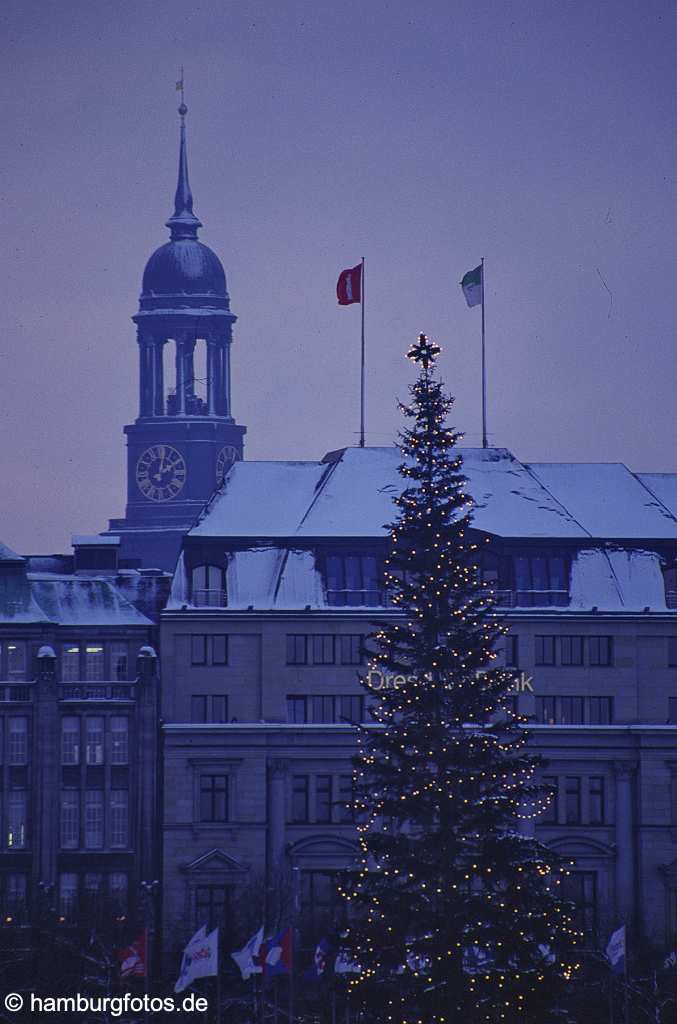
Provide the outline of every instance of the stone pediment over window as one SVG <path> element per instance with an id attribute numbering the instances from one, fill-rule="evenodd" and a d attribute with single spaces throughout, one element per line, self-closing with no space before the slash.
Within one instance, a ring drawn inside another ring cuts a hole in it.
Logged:
<path id="1" fill-rule="evenodd" d="M 306 868 L 319 868 L 329 865 L 337 867 L 347 867 L 351 865 L 360 852 L 358 845 L 354 842 L 341 837 L 329 834 L 316 836 L 302 839 L 295 843 L 289 845 L 287 849 L 289 856 L 295 865 Z"/>
<path id="2" fill-rule="evenodd" d="M 583 860 L 591 858 L 613 858 L 617 855 L 615 847 L 593 838 L 581 836 L 582 837 L 563 837 L 552 840 L 547 843 L 548 847 L 552 849 L 562 857 L 571 857 L 577 860 Z"/>
<path id="3" fill-rule="evenodd" d="M 182 866 L 182 872 L 189 874 L 212 874 L 216 873 L 227 874 L 246 874 L 249 868 L 218 848 L 214 848 L 189 863 Z"/>

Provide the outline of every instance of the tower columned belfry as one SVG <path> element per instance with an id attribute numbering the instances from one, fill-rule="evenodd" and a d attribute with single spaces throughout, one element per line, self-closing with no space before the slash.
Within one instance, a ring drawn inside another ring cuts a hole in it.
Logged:
<path id="1" fill-rule="evenodd" d="M 245 428 L 234 422 L 231 405 L 230 349 L 236 316 L 231 312 L 224 269 L 217 255 L 197 238 L 201 222 L 195 214 L 189 181 L 185 121 L 187 109 L 183 101 L 178 109 L 181 118 L 178 179 L 173 213 L 166 223 L 171 239 L 153 253 L 145 266 L 138 312 L 134 315 L 139 352 L 139 415 L 134 423 L 124 427 L 128 442 L 128 495 L 125 519 L 110 522 L 110 532 L 121 535 L 123 559 L 140 559 L 144 565 L 172 569 L 179 542 L 234 460 L 242 458 Z"/>

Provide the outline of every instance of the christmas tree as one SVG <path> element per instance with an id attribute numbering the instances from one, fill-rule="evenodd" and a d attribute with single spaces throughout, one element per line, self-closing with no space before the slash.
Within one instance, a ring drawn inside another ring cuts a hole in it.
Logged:
<path id="1" fill-rule="evenodd" d="M 345 945 L 361 972 L 350 975 L 351 999 L 361 1007 L 365 1023 L 422 1024 L 525 1022 L 540 1024 L 563 1019 L 560 995 L 576 966 L 576 933 L 569 906 L 559 898 L 559 882 L 566 869 L 550 850 L 528 835 L 519 820 L 540 814 L 549 799 L 535 779 L 537 759 L 526 750 L 525 720 L 512 711 L 509 691 L 515 682 L 509 673 L 493 667 L 498 639 L 504 634 L 479 571 L 481 539 L 471 528 L 472 506 L 457 445 L 461 436 L 445 424 L 452 404 L 433 368 L 440 349 L 422 334 L 408 355 L 420 367 L 410 403 L 401 408 L 410 425 L 400 434 L 406 488 L 395 502 L 400 512 L 392 528 L 385 580 L 390 599 L 401 614 L 378 626 L 370 652 L 370 668 L 389 674 L 395 685 L 379 691 L 370 724 L 361 729 L 355 772 L 355 808 L 362 852 L 361 867 L 341 883 L 352 919 Z"/>

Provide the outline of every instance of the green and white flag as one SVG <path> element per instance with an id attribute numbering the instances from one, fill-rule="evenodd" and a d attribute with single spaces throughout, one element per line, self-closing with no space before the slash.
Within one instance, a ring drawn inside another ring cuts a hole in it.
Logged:
<path id="1" fill-rule="evenodd" d="M 483 281 L 483 268 L 481 264 L 474 269 L 466 273 L 462 279 L 461 285 L 468 307 L 473 307 L 482 303 Z"/>

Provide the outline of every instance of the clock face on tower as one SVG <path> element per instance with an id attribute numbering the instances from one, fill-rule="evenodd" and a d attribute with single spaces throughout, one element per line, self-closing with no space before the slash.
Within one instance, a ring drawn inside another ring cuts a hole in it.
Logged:
<path id="1" fill-rule="evenodd" d="M 234 462 L 240 459 L 240 453 L 236 448 L 230 445 L 223 446 L 218 454 L 216 464 L 216 478 L 217 486 L 221 485 L 224 477 Z"/>
<path id="2" fill-rule="evenodd" d="M 187 474 L 186 464 L 183 455 L 176 449 L 168 445 L 157 444 L 148 448 L 139 456 L 136 466 L 136 480 L 138 488 L 145 497 L 153 501 L 162 502 L 171 500 L 177 496 L 184 486 Z"/>

